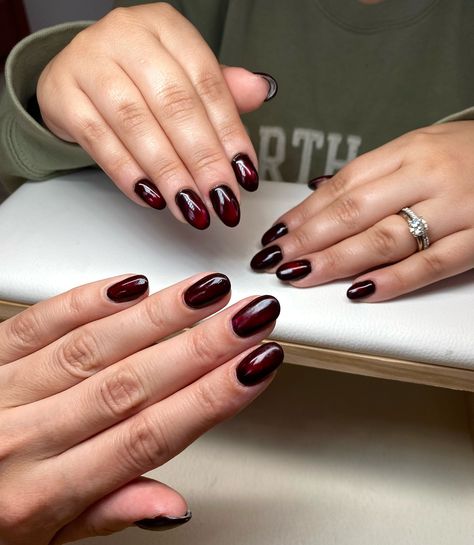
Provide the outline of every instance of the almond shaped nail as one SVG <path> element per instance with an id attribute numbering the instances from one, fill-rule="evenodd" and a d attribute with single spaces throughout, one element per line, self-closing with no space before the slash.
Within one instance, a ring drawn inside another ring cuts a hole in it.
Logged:
<path id="1" fill-rule="evenodd" d="M 261 346 L 246 356 L 239 364 L 236 370 L 236 374 L 239 382 L 245 386 L 252 386 L 261 383 L 283 363 L 284 355 L 282 347 L 278 343 L 271 342 Z"/>
<path id="2" fill-rule="evenodd" d="M 238 225 L 240 221 L 240 207 L 237 199 L 231 188 L 225 185 L 221 185 L 216 187 L 210 191 L 210 198 L 215 212 L 224 224 L 230 227 L 234 227 Z"/>
<path id="3" fill-rule="evenodd" d="M 112 301 L 116 303 L 123 303 L 138 299 L 147 292 L 149 285 L 148 279 L 143 275 L 134 275 L 118 282 L 107 289 L 107 297 Z"/>
<path id="4" fill-rule="evenodd" d="M 259 175 L 251 159 L 246 154 L 240 153 L 234 157 L 231 163 L 238 183 L 246 190 L 250 192 L 256 191 L 258 189 L 259 181 Z"/>
<path id="5" fill-rule="evenodd" d="M 274 225 L 269 229 L 265 232 L 261 239 L 261 244 L 264 246 L 285 235 L 289 232 L 286 224 L 280 222 Z"/>
<path id="6" fill-rule="evenodd" d="M 188 287 L 184 294 L 184 300 L 187 306 L 194 309 L 200 309 L 212 305 L 230 293 L 231 285 L 229 278 L 225 275 L 221 274 L 212 274 L 202 278 L 192 285 Z"/>
<path id="7" fill-rule="evenodd" d="M 275 297 L 269 295 L 265 295 L 255 299 L 249 303 L 234 315 L 232 319 L 232 326 L 235 333 L 240 337 L 248 337 L 265 328 L 277 319 L 281 310 L 279 302 Z"/>
<path id="8" fill-rule="evenodd" d="M 271 268 L 276 265 L 281 261 L 283 257 L 282 252 L 280 247 L 276 245 L 272 245 L 263 249 L 256 254 L 252 259 L 250 265 L 252 269 L 256 271 L 260 271 Z"/>
<path id="9" fill-rule="evenodd" d="M 185 189 L 177 193 L 175 200 L 184 217 L 188 223 L 197 229 L 202 230 L 207 229 L 210 224 L 210 218 L 208 210 L 198 194 L 191 189 Z"/>
<path id="10" fill-rule="evenodd" d="M 290 281 L 297 280 L 301 279 L 305 277 L 310 273 L 312 269 L 311 264 L 308 260 L 294 260 L 283 264 L 276 270 L 276 275 L 280 280 L 285 281 Z"/>

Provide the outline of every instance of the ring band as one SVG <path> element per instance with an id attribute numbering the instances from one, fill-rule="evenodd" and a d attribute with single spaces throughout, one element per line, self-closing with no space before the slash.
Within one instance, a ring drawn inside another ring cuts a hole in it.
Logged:
<path id="1" fill-rule="evenodd" d="M 417 244 L 418 250 L 419 251 L 427 249 L 430 245 L 430 240 L 428 234 L 429 227 L 426 221 L 421 217 L 417 215 L 409 208 L 405 206 L 398 214 L 401 216 L 407 221 L 410 232 L 416 240 Z"/>

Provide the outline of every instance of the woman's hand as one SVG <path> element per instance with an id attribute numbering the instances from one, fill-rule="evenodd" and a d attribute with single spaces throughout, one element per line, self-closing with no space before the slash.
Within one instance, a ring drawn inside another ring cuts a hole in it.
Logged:
<path id="1" fill-rule="evenodd" d="M 246 190 L 253 191 L 258 187 L 256 154 L 238 113 L 256 109 L 276 91 L 272 77 L 256 75 L 241 68 L 222 68 L 206 43 L 194 27 L 172 7 L 162 2 L 133 7 L 116 9 L 78 35 L 44 69 L 37 87 L 37 97 L 44 123 L 58 138 L 80 144 L 126 195 L 136 203 L 160 209 L 168 205 L 175 217 L 199 229 L 205 229 L 210 221 L 208 209 L 212 207 L 225 225 L 236 226 L 240 218 L 238 181 Z"/>
<path id="2" fill-rule="evenodd" d="M 240 411 L 266 388 L 274 371 L 282 361 L 282 349 L 273 342 L 257 348 L 258 343 L 269 334 L 279 313 L 279 302 L 270 296 L 247 299 L 196 325 L 193 329 L 171 336 L 220 310 L 230 299 L 230 282 L 223 274 L 196 276 L 148 297 L 148 282 L 144 276 L 121 277 L 84 286 L 34 306 L 0 325 L 0 544 L 5 545 L 56 545 L 89 536 L 115 532 L 135 523 L 146 529 L 161 529 L 185 522 L 190 518 L 184 498 L 164 484 L 139 477 L 144 473 L 166 462 L 212 426 Z"/>
<path id="3" fill-rule="evenodd" d="M 445 278 L 464 272 L 474 267 L 474 120 L 433 126 L 411 132 L 352 161 L 332 178 L 322 176 L 316 192 L 280 218 L 261 240 L 267 246 L 252 259 L 252 267 L 256 270 L 272 270 L 278 265 L 277 276 L 297 287 L 315 286 L 333 280 L 358 275 L 346 294 L 351 299 L 364 299 L 371 302 L 391 299 Z M 397 213 L 407 206 L 428 223 L 429 248 L 418 251 L 417 240 L 410 232 L 407 220 Z"/>

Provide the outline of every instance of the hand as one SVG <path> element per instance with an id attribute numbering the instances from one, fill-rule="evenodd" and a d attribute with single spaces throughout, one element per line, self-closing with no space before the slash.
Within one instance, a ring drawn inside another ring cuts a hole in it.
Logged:
<path id="1" fill-rule="evenodd" d="M 279 311 L 278 301 L 270 296 L 246 299 L 176 336 L 171 336 L 220 310 L 229 301 L 230 283 L 225 275 L 196 276 L 148 297 L 145 276 L 121 277 L 84 286 L 34 306 L 0 325 L 0 544 L 5 545 L 57 545 L 85 537 L 115 532 L 135 523 L 146 529 L 164 528 L 185 522 L 190 518 L 185 500 L 175 491 L 163 484 L 139 476 L 169 460 L 212 426 L 240 411 L 266 388 L 284 355 L 276 343 L 256 346 L 272 330 Z"/>
<path id="2" fill-rule="evenodd" d="M 138 204 L 160 209 L 168 205 L 175 217 L 202 230 L 209 225 L 209 210 L 212 206 L 225 225 L 236 226 L 240 218 L 238 181 L 246 190 L 253 191 L 258 187 L 256 154 L 238 113 L 257 109 L 268 97 L 274 80 L 237 68 L 222 68 L 196 29 L 172 7 L 162 2 L 133 7 L 116 9 L 77 35 L 68 46 L 48 64 L 41 75 L 37 88 L 37 97 L 44 123 L 55 135 L 64 140 L 80 144 L 126 195 Z"/>
<path id="3" fill-rule="evenodd" d="M 377 149 L 355 159 L 333 177 L 322 177 L 317 191 L 281 217 L 262 239 L 263 244 L 271 244 L 252 259 L 252 267 L 258 270 L 272 270 L 278 263 L 277 276 L 297 287 L 315 286 L 332 280 L 358 275 L 347 293 L 349 298 L 374 302 L 390 299 L 471 269 L 474 265 L 474 120 L 433 126 L 411 132 Z M 428 223 L 431 246 L 418 252 L 416 240 L 409 230 L 408 223 L 398 212 L 408 206 Z"/>

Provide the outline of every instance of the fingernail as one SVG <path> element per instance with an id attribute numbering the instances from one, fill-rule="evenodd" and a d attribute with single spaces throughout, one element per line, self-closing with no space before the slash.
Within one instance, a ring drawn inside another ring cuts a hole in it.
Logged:
<path id="1" fill-rule="evenodd" d="M 192 518 L 192 514 L 189 510 L 185 515 L 180 517 L 166 516 L 159 516 L 155 518 L 147 519 L 142 519 L 133 523 L 138 527 L 146 530 L 157 531 L 163 531 L 172 529 L 182 525 L 188 522 Z"/>
<path id="2" fill-rule="evenodd" d="M 147 292 L 149 286 L 148 279 L 142 275 L 136 275 L 125 279 L 109 287 L 107 291 L 107 297 L 114 302 L 121 303 L 131 301 L 137 299 Z"/>
<path id="3" fill-rule="evenodd" d="M 276 80 L 270 75 L 266 73 L 260 72 L 254 72 L 254 74 L 259 76 L 266 80 L 268 84 L 269 88 L 268 93 L 265 99 L 265 102 L 267 102 L 271 100 L 271 99 L 275 97 L 278 91 L 278 84 Z"/>
<path id="4" fill-rule="evenodd" d="M 288 227 L 283 223 L 277 223 L 264 233 L 261 240 L 262 245 L 264 246 L 285 235 L 288 233 Z"/>
<path id="5" fill-rule="evenodd" d="M 240 337 L 248 337 L 263 329 L 276 320 L 280 313 L 280 305 L 278 300 L 272 296 L 267 295 L 256 298 L 240 310 L 232 319 L 232 326 L 235 333 Z"/>
<path id="6" fill-rule="evenodd" d="M 164 198 L 161 194 L 157 187 L 149 180 L 144 179 L 139 181 L 135 184 L 134 189 L 135 193 L 147 204 L 151 207 L 157 209 L 164 209 L 166 206 L 166 202 Z"/>
<path id="7" fill-rule="evenodd" d="M 283 259 L 282 252 L 280 247 L 276 245 L 272 245 L 259 251 L 252 259 L 250 265 L 252 269 L 257 271 L 267 269 L 272 267 L 279 263 Z"/>
<path id="8" fill-rule="evenodd" d="M 276 275 L 280 280 L 285 281 L 298 280 L 303 278 L 309 274 L 312 270 L 311 263 L 307 260 L 296 260 L 294 261 L 288 262 L 281 265 L 276 271 Z"/>
<path id="9" fill-rule="evenodd" d="M 203 230 L 209 227 L 210 223 L 210 219 L 209 212 L 199 196 L 192 189 L 185 189 L 176 194 L 175 200 L 184 217 L 188 223 L 199 230 Z"/>
<path id="10" fill-rule="evenodd" d="M 236 374 L 239 382 L 245 386 L 253 386 L 263 381 L 282 364 L 284 358 L 284 354 L 283 350 L 279 344 L 272 342 L 261 346 L 246 356 L 239 364 L 236 370 Z"/>
<path id="11" fill-rule="evenodd" d="M 375 283 L 370 280 L 363 280 L 365 281 L 358 282 L 352 285 L 347 291 L 347 297 L 352 300 L 359 299 L 367 297 L 371 295 L 375 292 L 376 288 Z"/>
<path id="12" fill-rule="evenodd" d="M 313 190 L 316 190 L 322 182 L 326 181 L 332 178 L 334 176 L 332 175 L 324 175 L 313 179 L 308 182 L 308 187 Z"/>
<path id="13" fill-rule="evenodd" d="M 246 154 L 237 154 L 233 159 L 231 164 L 238 183 L 246 190 L 251 192 L 258 190 L 259 180 L 258 172 L 250 159 Z"/>
<path id="14" fill-rule="evenodd" d="M 229 293 L 231 289 L 231 284 L 229 278 L 222 274 L 211 274 L 201 279 L 189 287 L 184 294 L 184 298 L 186 305 L 194 309 L 199 309 L 213 304 L 221 299 Z"/>
<path id="15" fill-rule="evenodd" d="M 213 207 L 216 213 L 225 225 L 232 227 L 237 226 L 240 220 L 240 207 L 238 201 L 231 188 L 225 185 L 221 185 L 211 190 L 210 197 Z"/>

